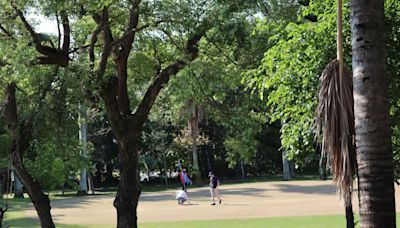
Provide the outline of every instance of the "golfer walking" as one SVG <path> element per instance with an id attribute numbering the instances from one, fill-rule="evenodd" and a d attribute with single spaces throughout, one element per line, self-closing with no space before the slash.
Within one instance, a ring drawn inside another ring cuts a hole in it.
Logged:
<path id="1" fill-rule="evenodd" d="M 221 198 L 220 198 L 218 189 L 219 183 L 219 179 L 211 172 L 209 172 L 210 184 L 210 191 L 213 203 L 210 205 L 216 205 L 215 201 L 215 197 L 218 198 L 219 202 L 220 205 L 222 202 Z"/>

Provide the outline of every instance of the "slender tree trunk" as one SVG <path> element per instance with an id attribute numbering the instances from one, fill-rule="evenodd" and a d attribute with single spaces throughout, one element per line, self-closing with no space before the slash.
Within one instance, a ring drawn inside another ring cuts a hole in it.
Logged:
<path id="1" fill-rule="evenodd" d="M 167 167 L 166 160 L 167 152 L 165 146 L 164 138 L 162 138 L 162 150 L 163 150 L 162 154 L 163 160 L 164 176 L 166 186 L 168 189 L 168 182 Z"/>
<path id="2" fill-rule="evenodd" d="M 82 156 L 87 156 L 87 150 L 88 136 L 87 138 L 88 133 L 87 116 L 87 107 L 85 104 L 81 104 L 79 108 L 80 108 L 79 129 L 79 139 L 82 147 L 82 151 L 81 152 Z M 84 168 L 81 170 L 80 177 L 78 195 L 87 195 L 88 189 L 87 170 L 88 169 Z"/>
<path id="3" fill-rule="evenodd" d="M 240 160 L 241 174 L 242 181 L 244 181 L 245 177 L 244 163 L 242 159 Z"/>
<path id="4" fill-rule="evenodd" d="M 283 150 L 282 152 L 282 156 L 283 172 L 283 176 L 284 180 L 290 180 L 291 178 L 290 167 L 289 160 L 288 160 L 286 151 Z"/>
<path id="5" fill-rule="evenodd" d="M 96 194 L 95 193 L 95 189 L 93 181 L 93 176 L 91 172 L 88 172 L 88 188 L 91 192 L 92 195 Z"/>
<path id="6" fill-rule="evenodd" d="M 351 0 L 351 21 L 353 57 L 353 70 L 355 125 L 356 144 L 358 171 L 359 209 L 361 227 L 383 227 L 388 228 L 396 226 L 396 221 L 393 176 L 393 156 L 391 144 L 391 136 L 388 93 L 389 89 L 386 65 L 386 48 L 384 24 L 384 0 L 365 1 L 359 0 Z"/>
<path id="7" fill-rule="evenodd" d="M 321 153 L 320 158 L 319 164 L 319 168 L 320 180 L 327 180 L 327 158 L 326 153 Z"/>
<path id="8" fill-rule="evenodd" d="M 22 183 L 16 174 L 15 176 L 14 174 L 14 192 L 15 196 L 13 197 L 18 198 L 24 198 L 23 184 Z"/>
<path id="9" fill-rule="evenodd" d="M 198 159 L 197 144 L 197 138 L 199 134 L 199 130 L 198 125 L 199 125 L 198 108 L 195 104 L 192 112 L 192 116 L 189 121 L 189 127 L 191 135 L 192 141 L 192 153 L 193 165 L 192 170 L 193 178 L 195 181 L 199 181 L 201 177 L 201 173 L 200 172 Z"/>
<path id="10" fill-rule="evenodd" d="M 150 180 L 150 171 L 147 164 L 145 157 L 143 157 L 143 162 L 146 170 L 147 178 L 147 182 L 151 181 Z"/>
<path id="11" fill-rule="evenodd" d="M 290 160 L 289 163 L 289 171 L 291 179 L 295 178 L 295 164 L 293 160 Z"/>
<path id="12" fill-rule="evenodd" d="M 208 150 L 205 150 L 207 160 L 208 170 L 211 171 L 212 170 L 210 156 Z"/>
<path id="13" fill-rule="evenodd" d="M 192 147 L 193 165 L 192 170 L 193 178 L 195 181 L 199 181 L 200 179 L 200 173 L 198 160 L 197 145 L 197 134 L 196 134 L 192 132 Z"/>

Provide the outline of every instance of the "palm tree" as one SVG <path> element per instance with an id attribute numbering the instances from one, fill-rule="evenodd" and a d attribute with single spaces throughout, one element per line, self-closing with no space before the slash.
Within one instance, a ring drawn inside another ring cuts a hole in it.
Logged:
<path id="1" fill-rule="evenodd" d="M 355 139 L 357 155 L 358 172 L 359 208 L 361 227 L 395 227 L 395 206 L 393 176 L 393 157 L 391 143 L 391 135 L 389 114 L 388 85 L 388 78 L 386 66 L 386 58 L 384 32 L 384 0 L 365 1 L 361 0 L 351 0 L 351 20 L 353 59 L 353 73 L 355 124 Z"/>

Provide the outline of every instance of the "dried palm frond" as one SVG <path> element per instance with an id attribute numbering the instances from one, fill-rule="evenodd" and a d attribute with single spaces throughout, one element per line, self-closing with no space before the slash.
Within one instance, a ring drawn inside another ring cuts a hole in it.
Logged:
<path id="1" fill-rule="evenodd" d="M 337 186 L 339 195 L 344 198 L 351 197 L 353 181 L 353 177 L 355 173 L 356 161 L 354 139 L 355 132 L 354 127 L 353 89 L 352 82 L 351 72 L 345 69 L 343 71 L 343 76 L 339 78 L 339 61 L 335 59 L 329 63 L 323 72 L 320 78 L 320 82 L 321 86 L 319 94 L 319 102 L 316 113 L 317 136 L 322 142 L 322 153 L 325 153 L 330 161 L 335 185 Z"/>

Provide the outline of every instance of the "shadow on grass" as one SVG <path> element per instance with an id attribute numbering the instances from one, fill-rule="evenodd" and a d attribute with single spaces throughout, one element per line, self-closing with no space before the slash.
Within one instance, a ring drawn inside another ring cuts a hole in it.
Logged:
<path id="1" fill-rule="evenodd" d="M 333 195 L 337 192 L 336 191 L 335 187 L 331 185 L 323 185 L 317 184 L 319 185 L 302 186 L 285 184 L 275 184 L 279 189 L 281 191 L 287 193 L 300 193 L 309 194 L 328 195 Z"/>

